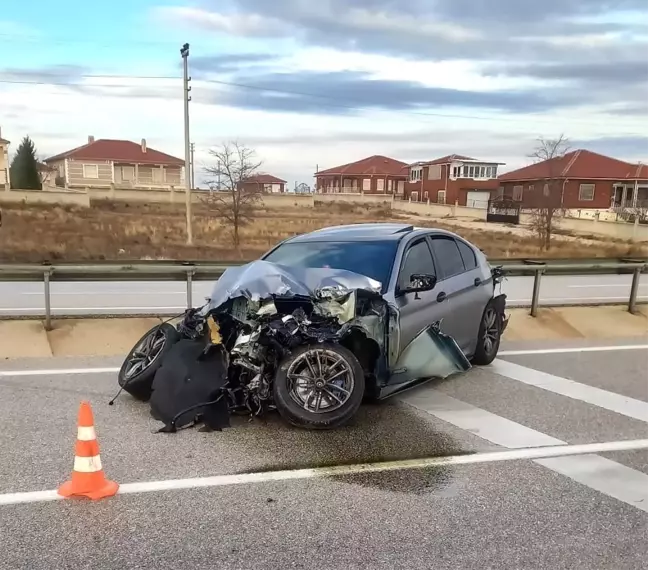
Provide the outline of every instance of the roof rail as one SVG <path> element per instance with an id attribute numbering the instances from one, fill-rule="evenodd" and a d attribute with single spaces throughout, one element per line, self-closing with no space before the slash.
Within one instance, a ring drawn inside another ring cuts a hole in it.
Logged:
<path id="1" fill-rule="evenodd" d="M 395 231 L 394 233 L 404 233 L 414 231 L 414 229 L 415 229 L 413 225 L 407 225 Z"/>

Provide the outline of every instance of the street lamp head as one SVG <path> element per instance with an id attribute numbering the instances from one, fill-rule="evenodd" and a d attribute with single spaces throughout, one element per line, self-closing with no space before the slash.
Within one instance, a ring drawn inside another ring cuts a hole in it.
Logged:
<path id="1" fill-rule="evenodd" d="M 187 43 L 185 43 L 180 50 L 181 56 L 184 57 L 188 56 L 189 54 L 189 44 Z"/>

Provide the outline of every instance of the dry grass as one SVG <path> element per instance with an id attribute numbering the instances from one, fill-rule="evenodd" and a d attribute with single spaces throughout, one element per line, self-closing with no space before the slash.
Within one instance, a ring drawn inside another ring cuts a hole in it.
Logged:
<path id="1" fill-rule="evenodd" d="M 541 256 L 533 236 L 520 234 L 519 229 L 508 231 L 489 231 L 479 227 L 458 226 L 451 221 L 415 218 L 393 212 L 389 208 L 349 204 L 336 204 L 309 209 L 305 208 L 288 208 L 280 210 L 261 210 L 253 223 L 241 229 L 242 245 L 238 252 L 231 245 L 231 231 L 201 207 L 196 208 L 194 222 L 194 246 L 186 247 L 184 212 L 181 206 L 161 204 L 141 205 L 102 202 L 94 204 L 91 209 L 13 205 L 3 205 L 3 224 L 0 230 L 0 261 L 9 262 L 73 261 L 115 259 L 131 260 L 142 259 L 187 259 L 242 260 L 255 258 L 280 240 L 293 235 L 332 225 L 374 221 L 409 221 L 419 225 L 439 227 L 455 231 L 479 246 L 492 258 Z M 602 238 L 598 241 L 556 240 L 550 257 L 598 257 L 648 254 L 646 244 L 639 245 Z"/>

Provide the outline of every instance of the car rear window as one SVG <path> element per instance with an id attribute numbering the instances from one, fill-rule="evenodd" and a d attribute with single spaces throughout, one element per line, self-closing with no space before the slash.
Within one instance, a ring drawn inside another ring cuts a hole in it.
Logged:
<path id="1" fill-rule="evenodd" d="M 330 268 L 346 270 L 361 274 L 381 282 L 384 289 L 387 285 L 398 245 L 396 239 L 387 241 L 329 242 L 308 242 L 286 243 L 281 245 L 262 259 L 267 261 L 291 267 L 303 267 Z"/>

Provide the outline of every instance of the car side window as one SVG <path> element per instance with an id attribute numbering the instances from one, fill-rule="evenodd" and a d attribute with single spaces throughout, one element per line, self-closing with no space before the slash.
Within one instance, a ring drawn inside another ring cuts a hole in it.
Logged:
<path id="1" fill-rule="evenodd" d="M 458 246 L 466 271 L 471 271 L 477 267 L 477 261 L 474 250 L 470 246 L 464 242 L 460 240 L 455 240 Z"/>
<path id="2" fill-rule="evenodd" d="M 436 260 L 439 265 L 443 278 L 449 278 L 462 273 L 466 270 L 464 264 L 457 242 L 452 238 L 448 237 L 434 236 L 432 242 Z"/>
<path id="3" fill-rule="evenodd" d="M 430 249 L 425 239 L 421 239 L 408 247 L 404 254 L 399 275 L 398 283 L 399 287 L 404 288 L 410 284 L 410 276 L 414 274 L 420 274 L 435 275 L 436 273 L 434 262 Z"/>

